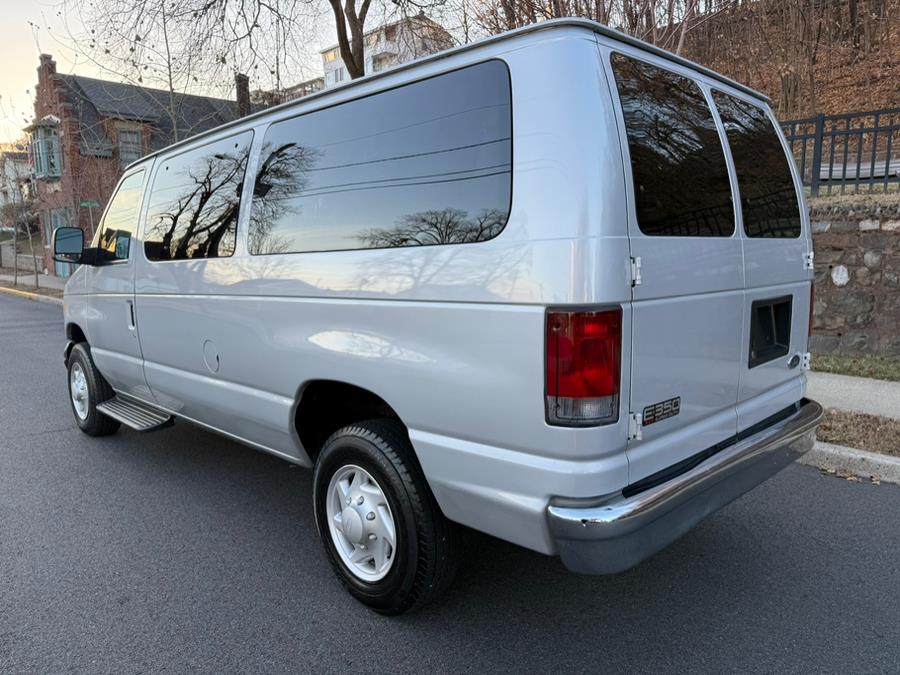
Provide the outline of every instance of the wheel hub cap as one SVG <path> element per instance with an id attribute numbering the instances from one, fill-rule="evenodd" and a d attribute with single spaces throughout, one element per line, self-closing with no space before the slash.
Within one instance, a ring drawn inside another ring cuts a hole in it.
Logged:
<path id="1" fill-rule="evenodd" d="M 381 487 L 367 471 L 356 465 L 346 465 L 335 472 L 329 484 L 326 500 L 328 523 L 332 541 L 342 561 L 354 576 L 368 582 L 376 582 L 388 574 L 394 562 L 396 546 L 395 522 L 389 505 Z"/>
<path id="2" fill-rule="evenodd" d="M 70 394 L 75 412 L 79 419 L 83 420 L 87 418 L 89 406 L 89 393 L 85 374 L 80 363 L 75 363 L 70 372 Z"/>
<path id="3" fill-rule="evenodd" d="M 349 541 L 355 544 L 364 544 L 364 528 L 363 521 L 356 509 L 352 507 L 347 507 L 341 513 L 341 517 L 340 530 Z"/>

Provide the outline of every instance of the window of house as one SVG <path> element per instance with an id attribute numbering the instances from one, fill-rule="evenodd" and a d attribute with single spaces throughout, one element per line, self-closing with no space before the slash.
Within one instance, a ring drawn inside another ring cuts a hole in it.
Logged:
<path id="1" fill-rule="evenodd" d="M 504 63 L 493 60 L 271 125 L 266 133 L 251 206 L 249 244 L 251 254 L 260 254 L 455 244 L 484 241 L 499 235 L 506 223 L 511 201 L 511 110 L 509 73 Z"/>
<path id="2" fill-rule="evenodd" d="M 97 246 L 100 262 L 114 262 L 128 259 L 130 250 L 130 242 L 139 218 L 144 176 L 144 170 L 129 175 L 123 180 L 108 206 L 100 227 Z"/>
<path id="3" fill-rule="evenodd" d="M 118 129 L 118 145 L 120 164 L 123 168 L 140 159 L 143 155 L 142 134 L 140 130 L 128 129 Z"/>
<path id="4" fill-rule="evenodd" d="M 42 220 L 44 228 L 44 243 L 45 247 L 50 247 L 52 239 L 53 232 L 60 227 L 68 226 L 70 219 L 69 209 L 61 208 L 63 209 L 54 209 L 44 212 Z"/>
<path id="5" fill-rule="evenodd" d="M 637 223 L 642 233 L 649 236 L 692 236 L 727 237 L 734 233 L 734 209 L 725 155 L 712 113 L 698 84 L 693 80 L 642 61 L 614 53 L 612 64 L 623 113 L 631 164 Z"/>
<path id="6" fill-rule="evenodd" d="M 163 160 L 156 172 L 150 192 L 147 219 L 143 238 L 146 257 L 152 261 L 161 261 L 227 257 L 234 254 L 241 193 L 252 135 L 250 131 L 200 147 Z"/>
<path id="7" fill-rule="evenodd" d="M 395 65 L 396 61 L 395 56 L 388 54 L 383 54 L 377 55 L 372 59 L 372 68 L 374 72 L 379 72 Z"/>
<path id="8" fill-rule="evenodd" d="M 71 224 L 71 213 L 69 209 L 61 208 L 43 212 L 41 220 L 43 227 L 43 233 L 44 246 L 48 249 L 51 245 L 53 232 L 60 227 L 67 226 Z M 54 261 L 54 265 L 56 276 L 63 278 L 70 276 L 76 266 L 70 263 L 66 263 Z"/>
<path id="9" fill-rule="evenodd" d="M 334 81 L 336 83 L 342 82 L 344 78 L 344 68 L 338 68 L 333 71 Z"/>
<path id="10" fill-rule="evenodd" d="M 770 238 L 798 238 L 801 233 L 800 208 L 787 156 L 772 123 L 762 108 L 715 90 L 713 98 L 726 132 L 737 176 L 745 234 L 749 237 Z"/>
<path id="11" fill-rule="evenodd" d="M 35 176 L 39 178 L 58 178 L 61 174 L 60 150 L 58 129 L 54 126 L 41 126 L 36 129 L 32 138 L 32 153 Z"/>
<path id="12" fill-rule="evenodd" d="M 336 60 L 338 56 L 339 50 L 337 49 L 333 49 L 325 53 L 325 59 L 326 63 L 330 63 Z"/>

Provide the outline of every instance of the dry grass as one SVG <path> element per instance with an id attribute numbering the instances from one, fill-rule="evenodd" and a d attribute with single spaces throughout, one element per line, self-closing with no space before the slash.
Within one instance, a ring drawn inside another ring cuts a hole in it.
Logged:
<path id="1" fill-rule="evenodd" d="M 834 444 L 893 456 L 900 457 L 900 420 L 881 417 L 873 415 L 829 409 L 817 433 L 818 440 Z"/>
<path id="2" fill-rule="evenodd" d="M 815 371 L 894 381 L 900 381 L 900 358 L 874 355 L 828 354 L 814 354 L 812 360 L 812 367 Z"/>

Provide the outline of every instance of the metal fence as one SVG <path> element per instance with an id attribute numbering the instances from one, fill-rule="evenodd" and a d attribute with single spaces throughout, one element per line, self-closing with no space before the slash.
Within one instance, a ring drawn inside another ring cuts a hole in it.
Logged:
<path id="1" fill-rule="evenodd" d="M 820 115 L 805 119 L 785 121 L 781 124 L 805 186 L 809 187 L 811 195 L 866 191 L 870 192 L 900 189 L 900 107 L 845 115 Z"/>

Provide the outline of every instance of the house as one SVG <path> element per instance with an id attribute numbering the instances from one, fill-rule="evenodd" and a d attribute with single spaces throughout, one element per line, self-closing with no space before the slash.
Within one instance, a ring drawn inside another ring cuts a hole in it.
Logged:
<path id="1" fill-rule="evenodd" d="M 23 197 L 23 191 L 30 175 L 30 167 L 27 143 L 23 142 L 0 144 L 0 230 L 13 226 L 8 210 L 8 205 L 20 204 Z"/>
<path id="2" fill-rule="evenodd" d="M 402 63 L 452 47 L 454 43 L 449 33 L 439 24 L 421 13 L 379 27 L 364 34 L 365 74 L 374 73 Z M 349 77 L 345 64 L 341 58 L 339 46 L 335 45 L 322 51 L 324 71 L 324 88 L 332 87 L 347 81 Z"/>
<path id="3" fill-rule="evenodd" d="M 265 108 L 296 99 L 321 90 L 324 88 L 324 78 L 319 76 L 280 90 L 266 90 L 258 89 L 251 92 L 251 100 L 254 106 Z"/>
<path id="4" fill-rule="evenodd" d="M 46 268 L 61 276 L 70 275 L 69 265 L 53 262 L 49 246 L 53 230 L 62 225 L 74 225 L 82 228 L 90 240 L 103 209 L 125 167 L 142 156 L 184 138 L 233 120 L 240 115 L 235 101 L 184 94 L 171 95 L 168 91 L 56 72 L 56 65 L 51 55 L 40 55 L 34 122 L 26 129 L 31 135 L 31 165 L 34 181 L 34 193 L 40 218 Z M 238 94 L 243 114 L 249 113 L 249 91 Z M 239 75 L 235 83 L 246 88 L 247 78 Z"/>
<path id="5" fill-rule="evenodd" d="M 454 46 L 453 39 L 443 27 L 420 12 L 418 15 L 402 19 L 379 27 L 364 33 L 365 74 L 369 74 Z M 321 51 L 324 75 L 312 78 L 279 90 L 255 90 L 250 94 L 253 104 L 262 108 L 269 107 L 305 96 L 350 80 L 337 44 Z"/>

